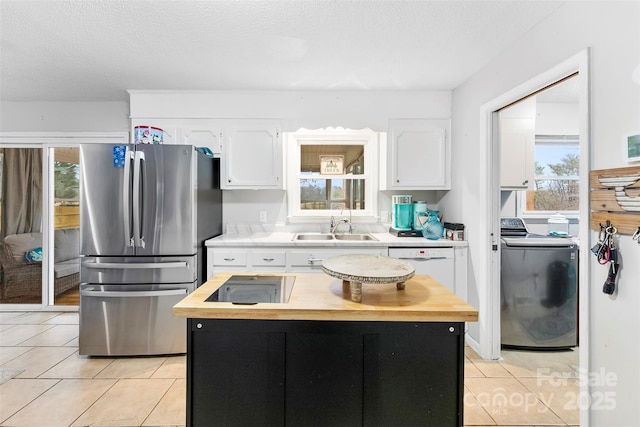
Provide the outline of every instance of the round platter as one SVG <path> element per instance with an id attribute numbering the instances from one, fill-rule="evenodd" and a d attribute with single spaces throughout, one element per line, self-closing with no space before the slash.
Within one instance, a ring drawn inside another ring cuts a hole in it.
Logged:
<path id="1" fill-rule="evenodd" d="M 404 289 L 404 282 L 414 276 L 415 270 L 413 266 L 407 262 L 393 257 L 359 254 L 349 254 L 330 257 L 323 261 L 322 268 L 325 273 L 331 276 L 350 282 L 351 296 L 352 301 L 361 302 L 362 283 L 372 284 L 393 283 L 397 283 L 397 289 Z"/>

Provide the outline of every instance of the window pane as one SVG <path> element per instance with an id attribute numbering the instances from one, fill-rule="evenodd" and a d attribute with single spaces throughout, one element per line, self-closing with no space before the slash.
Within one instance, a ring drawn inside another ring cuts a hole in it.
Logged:
<path id="1" fill-rule="evenodd" d="M 54 268 L 54 305 L 79 305 L 79 167 L 79 148 L 54 148 L 54 199 L 53 203 L 54 217 L 54 252 L 53 257 L 55 261 Z"/>
<path id="2" fill-rule="evenodd" d="M 326 209 L 327 205 L 327 180 L 323 179 L 301 179 L 300 184 L 300 189 L 301 209 Z"/>
<path id="3" fill-rule="evenodd" d="M 320 174 L 321 156 L 329 156 L 342 157 L 343 161 L 341 174 L 365 174 L 365 167 L 363 159 L 364 149 L 364 145 L 315 145 L 309 144 L 301 146 L 300 155 L 300 172 L 303 174 L 313 173 Z"/>
<path id="4" fill-rule="evenodd" d="M 579 151 L 579 147 L 574 145 L 558 145 L 536 144 L 535 149 L 536 169 L 535 176 L 550 176 L 554 175 L 565 176 L 578 176 Z"/>
<path id="5" fill-rule="evenodd" d="M 579 144 L 577 136 L 543 136 L 537 135 L 535 149 L 535 170 L 534 191 L 527 191 L 526 202 L 526 211 L 577 211 L 579 207 Z"/>
<path id="6" fill-rule="evenodd" d="M 545 211 L 570 211 L 579 209 L 579 188 L 578 181 L 574 180 L 539 180 L 535 179 L 535 186 L 536 190 L 527 192 L 527 204 L 528 210 Z"/>
<path id="7" fill-rule="evenodd" d="M 364 179 L 360 179 L 354 180 L 341 178 L 325 179 L 315 178 L 302 178 L 300 181 L 300 187 L 301 209 L 306 210 L 312 209 L 319 210 L 338 210 L 350 208 L 354 210 L 362 210 L 365 208 L 364 197 Z"/>
<path id="8" fill-rule="evenodd" d="M 0 229 L 0 260 L 2 267 L 0 285 L 0 303 L 17 304 L 39 304 L 42 299 L 42 264 L 43 255 L 41 226 L 43 222 L 42 195 L 42 150 L 38 148 L 5 148 L 3 152 L 2 186 L 5 191 L 2 195 L 2 225 Z"/>

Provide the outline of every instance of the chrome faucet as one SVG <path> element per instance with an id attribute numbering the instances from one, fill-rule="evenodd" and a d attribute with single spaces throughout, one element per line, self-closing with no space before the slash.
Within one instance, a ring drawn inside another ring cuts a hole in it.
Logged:
<path id="1" fill-rule="evenodd" d="M 334 234 L 336 230 L 341 223 L 347 223 L 349 226 L 348 231 L 350 235 L 353 231 L 353 229 L 351 221 L 351 209 L 349 209 L 349 219 L 345 218 L 343 218 L 336 222 L 334 216 L 331 216 L 330 221 L 330 234 Z M 340 214 L 342 215 L 344 209 L 342 209 Z"/>

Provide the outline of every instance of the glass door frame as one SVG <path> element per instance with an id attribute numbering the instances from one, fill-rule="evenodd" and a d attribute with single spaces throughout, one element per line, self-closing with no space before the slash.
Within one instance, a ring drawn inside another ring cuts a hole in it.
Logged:
<path id="1" fill-rule="evenodd" d="M 55 226 L 53 205 L 54 199 L 54 152 L 55 148 L 78 147 L 80 143 L 125 144 L 130 143 L 129 132 L 73 132 L 69 133 L 51 132 L 0 132 L 0 148 L 42 148 L 43 164 L 42 174 L 43 178 L 43 198 L 42 202 L 43 214 L 42 232 L 43 236 L 43 260 L 41 304 L 0 304 L 0 311 L 77 311 L 79 306 L 72 306 L 54 305 L 54 273 L 53 269 L 54 231 Z"/>

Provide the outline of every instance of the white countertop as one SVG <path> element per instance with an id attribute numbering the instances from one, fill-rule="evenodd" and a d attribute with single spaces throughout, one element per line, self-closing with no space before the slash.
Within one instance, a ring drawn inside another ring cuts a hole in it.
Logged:
<path id="1" fill-rule="evenodd" d="M 322 232 L 312 227 L 302 230 L 293 231 L 263 228 L 254 226 L 231 230 L 217 237 L 210 239 L 205 242 L 206 247 L 264 247 L 268 246 L 273 247 L 400 247 L 453 247 L 457 246 L 464 247 L 468 246 L 467 241 L 453 241 L 444 239 L 434 240 L 429 240 L 423 237 L 397 237 L 388 232 L 382 230 L 389 227 L 372 227 L 368 232 L 366 227 L 358 225 L 354 234 L 365 233 L 371 234 L 376 240 L 351 241 L 339 240 L 294 240 L 295 234 L 306 232 Z"/>

